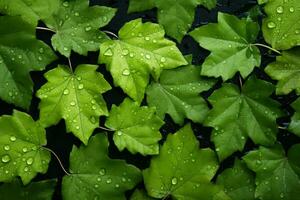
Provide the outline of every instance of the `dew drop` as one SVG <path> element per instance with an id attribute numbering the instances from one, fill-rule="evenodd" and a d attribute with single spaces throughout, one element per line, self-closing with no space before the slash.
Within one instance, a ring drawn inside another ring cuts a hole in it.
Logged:
<path id="1" fill-rule="evenodd" d="M 15 136 L 11 136 L 10 139 L 10 141 L 14 142 L 15 140 L 16 142 L 16 137 Z"/>
<path id="2" fill-rule="evenodd" d="M 268 21 L 267 27 L 271 29 L 275 28 L 276 26 L 276 24 L 274 22 L 270 21 L 269 23 Z"/>
<path id="3" fill-rule="evenodd" d="M 107 56 L 113 56 L 113 53 L 111 49 L 109 48 L 105 51 L 104 55 Z"/>
<path id="4" fill-rule="evenodd" d="M 31 157 L 27 159 L 26 162 L 28 165 L 32 165 L 34 160 L 33 161 L 33 157 L 32 159 Z"/>
<path id="5" fill-rule="evenodd" d="M 80 90 L 84 88 L 84 85 L 83 84 L 79 84 L 78 87 L 79 91 Z"/>
<path id="6" fill-rule="evenodd" d="M 25 172 L 28 172 L 29 170 L 28 166 L 27 168 L 26 166 L 24 169 Z"/>
<path id="7" fill-rule="evenodd" d="M 292 13 L 295 11 L 294 7 L 290 7 L 289 11 Z"/>
<path id="8" fill-rule="evenodd" d="M 4 150 L 9 151 L 10 150 L 10 146 L 9 145 L 5 145 L 4 148 Z"/>
<path id="9" fill-rule="evenodd" d="M 1 160 L 3 163 L 7 163 L 10 162 L 11 159 L 9 155 L 4 155 L 1 159 Z"/>
<path id="10" fill-rule="evenodd" d="M 85 31 L 87 31 L 87 32 L 91 30 L 93 28 L 91 26 L 87 26 L 86 28 L 85 26 Z"/>
<path id="11" fill-rule="evenodd" d="M 166 62 L 166 58 L 165 57 L 161 57 L 160 61 L 163 63 Z"/>
<path id="12" fill-rule="evenodd" d="M 126 76 L 130 75 L 130 71 L 128 69 L 124 69 L 122 73 L 122 75 Z"/>
<path id="13" fill-rule="evenodd" d="M 123 49 L 122 51 L 122 55 L 124 55 L 125 56 L 129 54 L 129 50 L 127 49 Z"/>
<path id="14" fill-rule="evenodd" d="M 107 179 L 106 183 L 109 184 L 112 182 L 112 179 L 108 178 L 110 179 Z"/>
<path id="15" fill-rule="evenodd" d="M 172 185 L 176 185 L 178 182 L 177 178 L 175 176 L 174 179 L 173 177 L 171 181 Z"/>
<path id="16" fill-rule="evenodd" d="M 276 11 L 278 11 L 276 12 L 280 14 L 283 13 L 283 8 L 284 7 L 281 6 L 277 7 Z"/>
<path id="17" fill-rule="evenodd" d="M 64 95 L 68 95 L 69 94 L 69 90 L 67 89 L 66 88 L 63 92 Z"/>
<path id="18" fill-rule="evenodd" d="M 73 100 L 70 104 L 71 106 L 75 106 L 76 104 Z"/>
<path id="19" fill-rule="evenodd" d="M 106 174 L 106 171 L 103 167 L 101 170 L 100 168 L 99 174 L 103 176 Z"/>
<path id="20" fill-rule="evenodd" d="M 66 7 L 70 6 L 69 5 L 69 2 L 65 1 L 64 3 L 63 1 L 63 6 Z"/>
<path id="21" fill-rule="evenodd" d="M 73 14 L 78 17 L 80 15 L 78 14 L 80 13 L 76 12 Z"/>
<path id="22" fill-rule="evenodd" d="M 28 148 L 25 147 L 21 150 L 25 153 L 28 151 Z"/>
<path id="23" fill-rule="evenodd" d="M 117 131 L 117 135 L 120 136 L 122 136 L 123 133 L 121 131 Z"/>

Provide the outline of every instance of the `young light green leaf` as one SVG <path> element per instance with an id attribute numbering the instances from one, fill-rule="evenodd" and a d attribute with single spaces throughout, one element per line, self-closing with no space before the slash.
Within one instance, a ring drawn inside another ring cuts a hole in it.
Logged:
<path id="1" fill-rule="evenodd" d="M 40 123 L 45 127 L 57 124 L 61 119 L 65 120 L 67 131 L 71 132 L 85 144 L 87 144 L 90 137 L 94 129 L 98 126 L 99 116 L 104 115 L 108 115 L 106 104 L 101 94 L 107 91 L 111 88 L 102 75 L 96 71 L 97 67 L 96 65 L 78 65 L 74 73 L 70 71 L 69 67 L 65 66 L 59 66 L 56 68 L 47 72 L 45 76 L 48 81 L 37 93 L 37 95 L 41 100 L 39 107 L 40 109 Z"/>
<path id="2" fill-rule="evenodd" d="M 70 170 L 73 174 L 63 177 L 62 190 L 63 199 L 68 200 L 96 199 L 125 200 L 124 191 L 131 189 L 142 179 L 139 169 L 131 165 L 126 164 L 126 162 L 121 160 L 113 160 L 108 157 L 108 140 L 103 134 L 99 134 L 91 138 L 88 146 L 82 146 L 78 148 L 74 146 L 70 156 Z"/>
<path id="3" fill-rule="evenodd" d="M 12 116 L 5 115 L 0 118 L 0 161 L 0 182 L 8 182 L 14 179 L 15 177 L 20 176 L 24 184 L 28 184 L 36 175 L 38 173 L 46 173 L 50 159 L 50 153 L 41 147 L 46 146 L 46 134 L 45 130 L 28 115 L 24 113 L 15 110 Z"/>
<path id="4" fill-rule="evenodd" d="M 39 71 L 44 69 L 46 65 L 53 61 L 56 57 L 49 47 L 41 41 L 37 40 L 35 36 L 35 31 L 34 27 L 21 19 L 20 17 L 15 17 L 1 16 L 0 20 L 0 81 L 1 85 L 0 90 L 0 98 L 9 103 L 12 103 L 25 109 L 29 108 L 32 97 L 33 85 L 29 72 L 32 71 Z"/>
<path id="5" fill-rule="evenodd" d="M 296 134 L 296 135 L 300 137 L 300 98 L 299 98 L 294 102 L 293 101 L 292 106 L 295 111 L 295 112 L 291 119 L 291 123 L 289 125 L 288 130 Z"/>
<path id="6" fill-rule="evenodd" d="M 115 135 L 114 133 L 113 139 L 120 152 L 126 148 L 132 153 L 140 153 L 143 155 L 153 155 L 159 153 L 159 146 L 158 142 L 161 138 L 161 135 L 159 131 L 160 127 L 165 123 L 155 114 L 156 108 L 150 108 L 146 106 L 140 107 L 138 103 L 126 98 L 123 102 L 119 107 L 113 106 L 106 122 L 105 126 L 115 130 Z"/>
<path id="7" fill-rule="evenodd" d="M 159 23 L 165 28 L 167 34 L 174 38 L 179 42 L 180 42 L 187 32 L 191 27 L 194 20 L 196 8 L 197 6 L 202 5 L 209 9 L 215 8 L 216 4 L 216 0 L 148 0 L 144 1 L 136 0 L 130 0 L 129 5 L 129 12 L 135 12 L 142 11 L 156 7 L 158 8 L 158 19 Z"/>
<path id="8" fill-rule="evenodd" d="M 146 91 L 147 95 L 147 101 L 150 106 L 156 107 L 158 114 L 160 118 L 164 119 L 165 114 L 169 114 L 175 122 L 182 125 L 185 118 L 191 119 L 193 122 L 197 122 L 201 123 L 204 119 L 209 111 L 206 101 L 198 94 L 209 89 L 214 85 L 215 81 L 210 79 L 206 79 L 200 76 L 200 72 L 201 68 L 190 65 L 189 66 L 181 67 L 176 69 L 170 70 L 164 70 L 161 75 L 159 82 L 153 81 Z"/>
<path id="9" fill-rule="evenodd" d="M 295 48 L 295 49 L 287 51 L 282 52 L 282 55 L 277 57 L 275 62 L 270 64 L 266 67 L 265 71 L 271 78 L 279 81 L 277 84 L 276 92 L 278 95 L 282 95 L 287 94 L 291 92 L 295 89 L 297 94 L 300 94 L 300 48 Z"/>
<path id="10" fill-rule="evenodd" d="M 256 186 L 255 197 L 259 199 L 266 200 L 297 200 L 300 195 L 300 183 L 299 174 L 295 171 L 291 165 L 291 163 L 297 163 L 296 160 L 299 160 L 299 157 L 294 156 L 290 157 L 289 152 L 286 158 L 285 153 L 281 146 L 278 144 L 271 148 L 267 148 L 262 146 L 257 150 L 252 151 L 242 158 L 246 161 L 247 166 L 256 173 Z M 299 144 L 297 147 L 299 153 L 300 148 Z M 300 166 L 298 164 L 298 169 Z"/>
<path id="11" fill-rule="evenodd" d="M 46 180 L 37 182 L 33 182 L 26 186 L 23 186 L 21 182 L 17 180 L 14 181 L 10 183 L 6 183 L 0 186 L 1 199 L 4 200 L 52 200 L 52 198 L 55 188 L 57 181 L 58 180 L 52 179 L 50 180 Z"/>
<path id="12" fill-rule="evenodd" d="M 99 63 L 105 63 L 107 68 L 111 73 L 116 86 L 120 86 L 130 97 L 139 102 L 141 102 L 144 96 L 145 89 L 149 81 L 150 72 L 156 81 L 158 79 L 163 69 L 171 69 L 182 65 L 186 65 L 187 63 L 181 53 L 173 42 L 164 38 L 164 30 L 158 24 L 154 24 L 149 22 L 143 24 L 141 19 L 136 19 L 124 25 L 119 32 L 120 40 L 113 40 L 102 43 L 100 47 L 100 52 Z"/>
<path id="13" fill-rule="evenodd" d="M 237 85 L 226 83 L 209 97 L 209 102 L 212 104 L 213 108 L 209 113 L 204 123 L 205 125 L 213 127 L 214 130 L 211 138 L 215 145 L 219 157 L 221 161 L 236 151 L 242 151 L 246 142 L 246 140 L 249 136 L 256 144 L 269 145 L 273 145 L 276 140 L 277 129 L 276 118 L 282 115 L 282 111 L 279 108 L 279 103 L 273 100 L 269 97 L 273 92 L 274 88 L 273 85 L 267 82 L 251 77 L 245 84 L 240 91 Z"/>
<path id="14" fill-rule="evenodd" d="M 217 77 L 221 76 L 224 81 L 225 81 L 231 78 L 239 71 L 244 79 L 253 71 L 254 67 L 259 66 L 261 62 L 261 56 L 258 48 L 252 44 L 256 39 L 259 32 L 259 26 L 257 23 L 244 19 L 239 19 L 235 16 L 223 13 L 218 13 L 218 24 L 210 24 L 197 28 L 189 34 L 200 44 L 200 46 L 212 52 L 206 59 L 203 64 L 201 74 L 207 76 Z"/>
<path id="15" fill-rule="evenodd" d="M 264 37 L 267 42 L 272 45 L 273 48 L 280 50 L 286 50 L 291 48 L 300 44 L 300 25 L 299 21 L 300 15 L 300 5 L 298 0 L 269 0 L 267 1 L 262 1 L 266 4 L 264 8 L 265 12 L 267 16 L 263 21 L 262 29 Z"/>
<path id="16" fill-rule="evenodd" d="M 255 186 L 254 175 L 247 167 L 244 163 L 237 159 L 236 158 L 233 168 L 229 168 L 225 170 L 219 175 L 217 180 L 217 184 L 224 186 L 225 190 L 225 191 L 232 200 L 254 200 L 255 198 Z"/>
<path id="17" fill-rule="evenodd" d="M 0 0 L 0 13 L 5 14 L 12 16 L 21 16 L 23 20 L 35 26 L 39 20 L 44 19 L 50 16 L 51 15 L 58 9 L 60 0 L 25 0 L 27 1 L 21 0 Z"/>
<path id="18" fill-rule="evenodd" d="M 130 198 L 130 200 L 156 200 L 153 198 L 148 196 L 145 191 L 141 190 L 137 190 L 139 189 L 135 190 L 135 191 Z"/>
<path id="19" fill-rule="evenodd" d="M 170 195 L 176 199 L 181 200 L 187 199 L 192 200 L 212 200 L 220 199 L 225 200 L 230 199 L 221 189 L 210 182 L 217 170 L 218 166 L 215 153 L 209 149 L 199 149 L 199 145 L 189 124 L 176 133 L 168 135 L 168 137 L 161 149 L 159 156 L 154 157 L 151 161 L 150 167 L 143 172 L 144 181 L 148 194 L 153 197 L 160 198 L 165 198 Z"/>
<path id="20" fill-rule="evenodd" d="M 57 12 L 50 17 L 44 20 L 47 26 L 55 32 L 55 34 L 52 38 L 52 44 L 54 49 L 60 52 L 63 56 L 69 57 L 72 50 L 82 55 L 87 55 L 88 51 L 95 51 L 99 49 L 99 44 L 107 39 L 106 35 L 102 32 L 98 30 L 101 27 L 106 26 L 115 14 L 116 10 L 108 7 L 98 6 L 89 7 L 89 0 L 74 0 L 72 1 L 61 1 L 60 7 Z"/>

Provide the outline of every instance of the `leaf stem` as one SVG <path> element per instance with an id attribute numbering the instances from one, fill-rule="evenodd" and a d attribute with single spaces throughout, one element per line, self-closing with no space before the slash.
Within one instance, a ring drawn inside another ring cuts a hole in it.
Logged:
<path id="1" fill-rule="evenodd" d="M 60 159 L 56 153 L 52 150 L 46 147 L 41 147 L 44 149 L 48 151 L 54 155 L 58 161 L 61 167 L 65 174 L 69 176 L 70 175 L 72 175 L 68 172 L 67 171 L 64 167 Z"/>
<path id="2" fill-rule="evenodd" d="M 45 27 L 36 27 L 37 30 L 44 30 L 49 31 L 55 33 L 57 32 L 49 28 Z"/>
<path id="3" fill-rule="evenodd" d="M 243 82 L 241 76 L 239 74 L 239 81 L 240 87 L 242 90 Z"/>
<path id="4" fill-rule="evenodd" d="M 279 54 L 281 54 L 281 52 L 269 46 L 263 44 L 257 43 L 251 44 L 253 46 L 258 46 L 266 48 L 270 50 Z"/>
<path id="5" fill-rule="evenodd" d="M 97 128 L 101 128 L 100 129 L 112 132 L 116 131 L 115 130 L 108 128 L 100 126 Z"/>
<path id="6" fill-rule="evenodd" d="M 278 126 L 278 129 L 284 130 L 288 129 L 286 127 Z"/>
<path id="7" fill-rule="evenodd" d="M 73 69 L 71 61 L 69 57 L 68 56 L 68 60 L 69 66 L 73 74 Z"/>
<path id="8" fill-rule="evenodd" d="M 114 33 L 113 32 L 104 30 L 105 31 L 101 31 L 103 32 L 113 36 L 118 39 L 120 38 Z"/>

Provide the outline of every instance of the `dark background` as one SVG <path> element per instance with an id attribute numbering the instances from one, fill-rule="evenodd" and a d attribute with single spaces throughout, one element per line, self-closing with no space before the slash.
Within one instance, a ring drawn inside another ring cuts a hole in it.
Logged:
<path id="1" fill-rule="evenodd" d="M 198 26 L 217 21 L 217 12 L 226 12 L 241 17 L 245 17 L 247 11 L 258 3 L 254 0 L 219 0 L 216 8 L 210 11 L 202 7 L 197 8 L 195 20 L 191 30 Z M 90 0 L 90 5 L 102 5 L 117 8 L 118 12 L 109 25 L 100 29 L 110 31 L 117 34 L 119 29 L 128 21 L 141 17 L 145 21 L 157 22 L 156 15 L 157 10 L 153 9 L 145 12 L 131 14 L 127 14 L 128 0 Z M 68 162 L 69 154 L 73 145 L 79 146 L 82 143 L 70 133 L 66 133 L 65 125 L 62 119 L 59 124 L 46 129 L 47 131 L 48 148 L 52 149 L 60 158 L 66 169 L 68 169 Z M 110 145 L 109 150 L 111 158 L 117 158 L 126 160 L 129 163 L 133 164 L 141 169 L 146 169 L 149 165 L 150 157 L 144 157 L 138 154 L 134 156 L 127 151 L 119 152 L 112 142 L 112 134 L 109 132 Z M 193 54 L 193 63 L 197 65 L 201 64 L 210 52 L 203 49 L 189 36 L 185 36 L 182 43 L 177 45 L 184 55 Z M 48 172 L 43 175 L 38 175 L 34 181 L 53 178 L 58 178 L 59 182 L 53 199 L 57 200 L 61 199 L 61 187 L 60 183 L 64 173 L 53 155 L 50 163 Z M 278 120 L 278 125 L 285 128 L 288 124 L 293 111 L 288 105 L 298 97 L 293 93 L 287 96 L 271 96 L 282 104 L 282 109 L 286 111 L 287 116 Z M 31 76 L 34 82 L 34 93 L 46 82 L 43 75 L 46 71 L 55 67 L 59 64 L 68 64 L 67 59 L 57 53 L 59 59 L 47 67 L 47 70 L 40 72 L 32 72 Z M 214 146 L 210 141 L 211 128 L 204 127 L 198 124 L 192 124 L 195 134 L 199 140 L 202 147 L 209 147 L 214 148 Z M 254 72 L 258 77 L 275 83 L 263 71 L 264 67 L 269 63 L 275 60 L 275 54 L 269 52 L 265 49 L 261 49 L 262 55 L 262 65 L 260 69 L 256 68 Z M 120 88 L 114 88 L 103 95 L 109 108 L 114 104 L 120 104 L 126 96 Z M 97 64 L 97 60 L 99 52 L 92 52 L 86 57 L 72 53 L 71 60 L 73 66 L 80 64 Z M 300 143 L 300 139 L 294 135 L 285 130 L 279 129 L 278 141 L 282 143 L 285 149 L 296 143 Z M 227 159 L 222 163 L 218 173 L 232 165 L 235 157 L 240 157 L 246 152 L 256 147 L 249 139 L 244 151 L 236 153 Z M 166 134 L 176 132 L 180 127 L 172 122 L 171 118 L 168 115 L 165 120 L 166 124 L 160 129 L 165 139 Z M 13 109 L 23 110 L 21 108 L 17 108 L 0 100 L 0 115 L 7 114 L 11 115 Z M 32 115 L 34 119 L 38 119 L 39 113 L 38 109 L 39 99 L 34 96 L 31 106 L 29 111 L 25 111 Z M 52 33 L 38 30 L 37 37 L 51 46 L 51 40 Z M 112 76 L 106 71 L 105 66 L 101 65 L 98 71 L 102 73 L 112 86 L 113 85 Z M 221 79 L 216 86 L 209 91 L 200 95 L 206 98 L 217 88 L 221 86 Z M 238 84 L 238 75 L 228 82 L 232 82 Z M 261 43 L 265 43 L 260 33 L 257 42 Z M 106 117 L 100 117 L 100 124 L 103 126 Z M 94 133 L 104 132 L 100 129 L 96 129 Z M 126 194 L 130 197 L 131 190 Z M 38 26 L 45 26 L 41 22 Z M 137 187 L 143 187 L 142 183 Z M 261 23 L 261 16 L 259 20 Z M 174 41 L 173 39 L 165 36 Z"/>

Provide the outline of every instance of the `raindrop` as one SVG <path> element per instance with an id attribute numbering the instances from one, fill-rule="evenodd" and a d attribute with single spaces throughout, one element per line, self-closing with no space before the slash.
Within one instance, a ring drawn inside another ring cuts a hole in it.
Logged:
<path id="1" fill-rule="evenodd" d="M 1 159 L 3 163 L 8 163 L 11 159 L 9 155 L 4 155 Z"/>
<path id="2" fill-rule="evenodd" d="M 126 76 L 130 75 L 130 71 L 128 69 L 124 69 L 122 73 L 122 75 Z"/>
<path id="3" fill-rule="evenodd" d="M 166 62 L 166 58 L 165 57 L 161 57 L 160 61 L 163 63 Z"/>
<path id="4" fill-rule="evenodd" d="M 28 165 L 32 165 L 34 160 L 32 159 L 34 158 L 29 157 L 31 158 L 28 158 L 26 162 Z"/>
<path id="5" fill-rule="evenodd" d="M 109 48 L 105 51 L 104 55 L 107 56 L 112 56 L 113 54 L 112 50 Z"/>
<path id="6" fill-rule="evenodd" d="M 25 146 L 22 150 L 25 154 L 28 150 Z"/>
<path id="7" fill-rule="evenodd" d="M 76 12 L 73 14 L 78 17 L 80 15 L 78 14 L 80 13 Z"/>
<path id="8" fill-rule="evenodd" d="M 106 174 L 106 171 L 103 167 L 101 170 L 100 168 L 99 174 L 103 176 Z"/>
<path id="9" fill-rule="evenodd" d="M 122 51 L 122 55 L 124 55 L 125 56 L 129 54 L 129 50 L 127 49 L 123 49 Z"/>
<path id="10" fill-rule="evenodd" d="M 14 142 L 15 140 L 16 142 L 16 137 L 15 136 L 11 136 L 10 139 L 10 141 Z"/>
<path id="11" fill-rule="evenodd" d="M 271 29 L 275 28 L 276 26 L 276 24 L 274 22 L 270 21 L 269 23 L 268 21 L 267 27 Z"/>
<path id="12" fill-rule="evenodd" d="M 67 89 L 66 88 L 63 92 L 64 95 L 68 95 L 69 94 L 69 90 Z"/>
<path id="13" fill-rule="evenodd" d="M 148 54 L 145 55 L 146 59 L 151 59 L 151 56 Z"/>
<path id="14" fill-rule="evenodd" d="M 107 179 L 106 183 L 109 184 L 112 182 L 112 179 L 108 178 L 110 179 Z"/>
<path id="15" fill-rule="evenodd" d="M 76 104 L 73 100 L 70 104 L 71 106 L 75 106 Z"/>
<path id="16" fill-rule="evenodd" d="M 87 26 L 85 29 L 85 31 L 89 31 L 93 28 L 91 26 Z"/>
<path id="17" fill-rule="evenodd" d="M 83 84 L 79 84 L 78 87 L 79 91 L 80 90 L 84 88 Z"/>
<path id="18" fill-rule="evenodd" d="M 278 11 L 276 12 L 280 14 L 283 13 L 283 8 L 284 7 L 281 6 L 277 7 L 276 11 Z"/>
<path id="19" fill-rule="evenodd" d="M 26 166 L 24 169 L 25 172 L 28 172 L 29 170 L 28 166 L 27 168 Z"/>
<path id="20" fill-rule="evenodd" d="M 121 131 L 117 131 L 117 135 L 120 136 L 122 136 L 123 133 Z"/>
<path id="21" fill-rule="evenodd" d="M 10 151 L 10 146 L 9 145 L 5 145 L 4 148 L 4 150 L 8 151 L 9 149 Z"/>
<path id="22" fill-rule="evenodd" d="M 294 7 L 290 7 L 289 11 L 292 13 L 295 11 Z"/>
<path id="23" fill-rule="evenodd" d="M 172 185 L 176 185 L 178 182 L 177 178 L 175 176 L 174 179 L 173 177 L 171 181 Z"/>
<path id="24" fill-rule="evenodd" d="M 63 1 L 63 6 L 66 7 L 70 6 L 69 5 L 69 2 L 65 1 L 64 3 Z"/>

